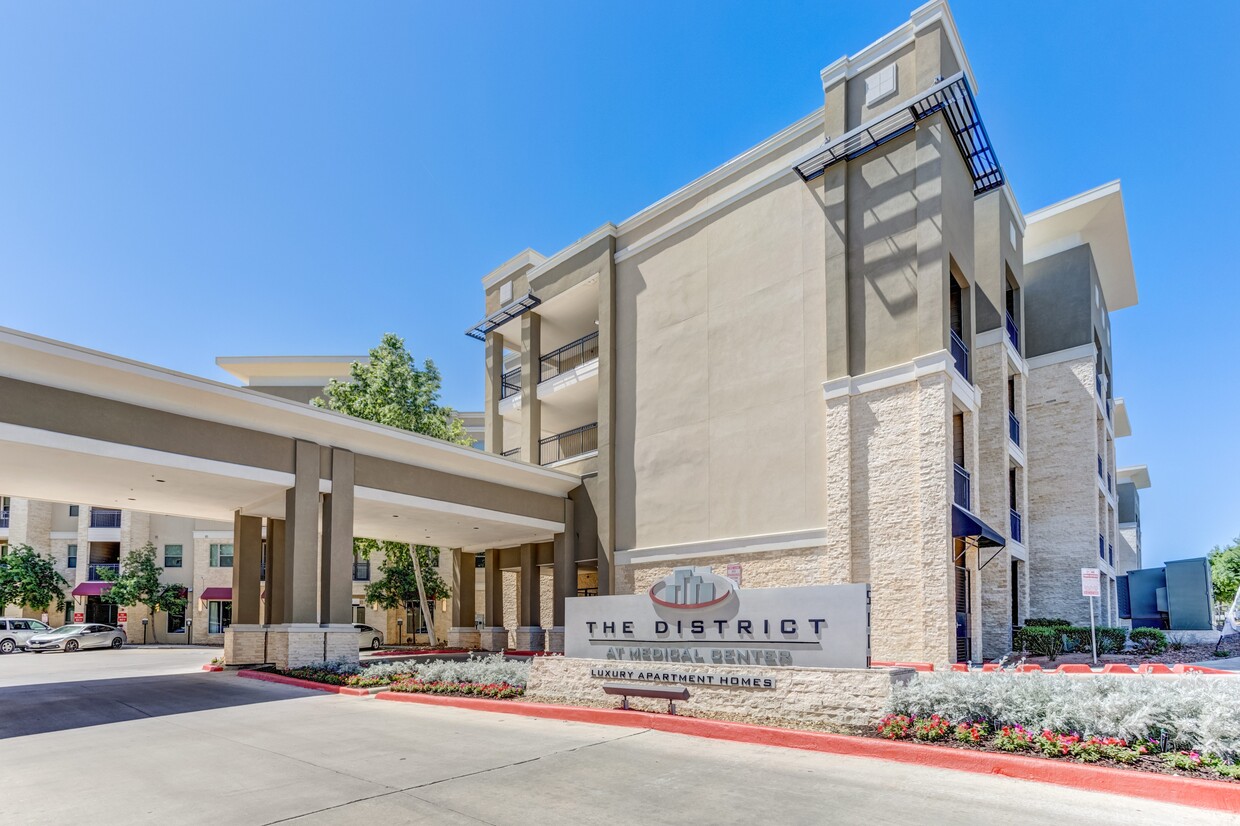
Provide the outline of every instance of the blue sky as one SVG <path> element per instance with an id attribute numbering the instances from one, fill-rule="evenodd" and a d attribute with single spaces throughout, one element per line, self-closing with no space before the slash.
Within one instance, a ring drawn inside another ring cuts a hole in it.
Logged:
<path id="1" fill-rule="evenodd" d="M 446 374 L 445 399 L 460 409 L 482 406 L 481 348 L 461 333 L 482 315 L 481 276 L 528 245 L 548 255 L 609 220 L 618 222 L 822 105 L 818 70 L 904 22 L 918 0 L 819 1 L 800 3 L 244 3 L 8 4 L 0 15 L 0 324 L 194 373 L 224 379 L 212 361 L 217 354 L 361 354 L 385 331 L 399 332 L 419 358 L 432 357 Z M 1236 307 L 1240 298 L 1235 257 L 1226 252 L 1238 226 L 1237 110 L 1227 102 L 1240 77 L 1234 41 L 1240 5 L 1218 2 L 1182 12 L 1167 3 L 957 1 L 952 8 L 979 82 L 978 102 L 1020 204 L 1027 212 L 1118 177 L 1123 183 L 1141 304 L 1113 315 L 1117 393 L 1127 398 L 1135 435 L 1119 441 L 1120 464 L 1148 463 L 1155 486 L 1142 496 L 1147 560 L 1190 557 L 1240 534 Z"/>

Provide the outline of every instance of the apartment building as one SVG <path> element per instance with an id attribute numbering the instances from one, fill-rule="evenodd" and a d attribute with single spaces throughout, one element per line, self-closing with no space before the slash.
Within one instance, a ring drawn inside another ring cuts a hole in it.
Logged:
<path id="1" fill-rule="evenodd" d="M 560 548 L 485 549 L 487 626 L 499 642 L 503 575 L 515 575 L 521 640 L 549 631 L 553 649 L 569 581 L 582 593 L 632 593 L 644 590 L 679 566 L 708 566 L 754 587 L 857 582 L 871 584 L 872 654 L 876 660 L 970 661 L 1008 652 L 1013 624 L 1079 601 L 1079 568 L 1096 563 L 1106 571 L 1113 617 L 1115 564 L 1108 557 L 1118 535 L 1109 313 L 1137 301 L 1118 183 L 1025 216 L 991 145 L 974 94 L 978 86 L 947 4 L 936 0 L 916 9 L 905 24 L 821 71 L 824 107 L 618 225 L 608 223 L 550 257 L 527 249 L 484 277 L 485 317 L 466 333 L 485 344 L 485 445 L 495 453 L 578 473 L 571 558 Z M 553 624 L 537 628 L 539 580 L 556 569 Z"/>

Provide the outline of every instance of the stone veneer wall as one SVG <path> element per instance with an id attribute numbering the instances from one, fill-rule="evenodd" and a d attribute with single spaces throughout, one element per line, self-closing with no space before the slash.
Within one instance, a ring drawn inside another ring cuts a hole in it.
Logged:
<path id="1" fill-rule="evenodd" d="M 973 379 L 983 393 L 978 432 L 978 464 L 972 469 L 976 482 L 971 510 L 1005 538 L 1010 536 L 1010 515 L 1008 484 L 1008 472 L 1010 467 L 1007 386 L 1009 375 L 1006 345 L 1001 339 L 999 343 L 976 348 L 973 354 Z M 997 658 L 1011 652 L 1011 553 L 1005 548 L 992 558 L 993 548 L 980 551 L 984 567 L 974 573 L 977 582 L 980 653 L 986 659 Z M 1021 393 L 1018 387 L 1017 413 L 1023 424 L 1019 405 Z"/>
<path id="2" fill-rule="evenodd" d="M 886 709 L 894 687 L 909 681 L 915 673 L 912 669 L 885 668 L 863 669 L 824 669 L 781 667 L 751 667 L 678 664 L 671 666 L 562 657 L 541 657 L 533 659 L 525 697 L 528 701 L 604 708 L 619 706 L 619 697 L 602 694 L 603 683 L 629 681 L 592 677 L 591 668 L 617 668 L 684 673 L 775 677 L 776 685 L 774 689 L 688 685 L 690 699 L 676 704 L 678 715 L 845 733 L 871 731 Z M 666 712 L 667 701 L 632 698 L 629 707 L 640 710 Z M 652 687 L 669 683 L 641 683 Z"/>

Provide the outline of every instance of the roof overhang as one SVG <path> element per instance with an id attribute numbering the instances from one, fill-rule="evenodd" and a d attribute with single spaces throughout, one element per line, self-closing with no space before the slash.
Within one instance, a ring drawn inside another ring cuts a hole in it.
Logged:
<path id="1" fill-rule="evenodd" d="M 1145 465 L 1139 465 L 1116 469 L 1119 482 L 1131 482 L 1138 489 L 1147 489 L 1151 486 L 1151 482 L 1148 467 Z"/>
<path id="2" fill-rule="evenodd" d="M 223 356 L 215 358 L 217 366 L 241 381 L 244 386 L 323 386 L 332 378 L 345 379 L 350 377 L 352 365 L 356 362 L 366 363 L 370 360 L 368 356 Z"/>
<path id="3" fill-rule="evenodd" d="M 527 268 L 535 267 L 541 264 L 546 260 L 545 256 L 531 249 L 527 248 L 495 269 L 482 279 L 484 290 Z"/>
<path id="4" fill-rule="evenodd" d="M 1115 436 L 1119 438 L 1131 436 L 1132 432 L 1129 418 L 1126 407 L 1126 401 L 1122 398 L 1116 398 L 1114 401 L 1114 428 Z"/>
<path id="5" fill-rule="evenodd" d="M 1029 263 L 1084 244 L 1089 244 L 1098 271 L 1108 310 L 1113 311 L 1134 306 L 1138 300 L 1136 284 L 1120 181 L 1116 180 L 1026 215 L 1025 263 Z"/>
<path id="6" fill-rule="evenodd" d="M 794 167 L 803 180 L 809 181 L 823 174 L 825 169 L 836 163 L 859 157 L 913 129 L 918 122 L 942 112 L 974 183 L 974 195 L 980 195 L 1003 186 L 1005 179 L 977 107 L 966 74 L 961 72 L 941 81 L 925 92 L 904 101 L 882 115 L 869 121 L 826 143 L 794 163 Z"/>

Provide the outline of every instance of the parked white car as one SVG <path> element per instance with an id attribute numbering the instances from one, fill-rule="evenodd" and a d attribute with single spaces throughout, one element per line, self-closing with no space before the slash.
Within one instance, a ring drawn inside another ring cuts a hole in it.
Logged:
<path id="1" fill-rule="evenodd" d="M 0 654 L 9 654 L 18 649 L 25 649 L 28 641 L 33 635 L 47 632 L 51 630 L 49 626 L 38 620 L 19 618 L 0 618 Z"/>
<path id="2" fill-rule="evenodd" d="M 362 624 L 355 624 L 355 629 L 357 629 L 359 638 L 359 648 L 369 648 L 375 651 L 383 646 L 383 632 L 368 625 Z"/>
<path id="3" fill-rule="evenodd" d="M 34 652 L 53 651 L 73 652 L 86 648 L 105 648 L 120 649 L 126 641 L 125 632 L 120 628 L 102 624 L 85 623 L 67 625 L 30 637 L 26 644 L 27 649 Z"/>

